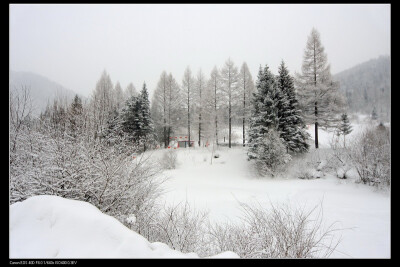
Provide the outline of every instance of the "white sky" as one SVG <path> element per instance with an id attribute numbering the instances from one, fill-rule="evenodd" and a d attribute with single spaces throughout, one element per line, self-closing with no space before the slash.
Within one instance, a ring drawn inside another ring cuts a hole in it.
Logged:
<path id="1" fill-rule="evenodd" d="M 124 90 L 131 81 L 139 91 L 145 80 L 151 95 L 163 70 L 172 74 L 180 84 L 186 67 L 190 66 L 195 75 L 200 68 L 208 76 L 214 66 L 221 67 L 230 56 L 239 69 L 244 60 L 248 65 L 255 80 L 260 65 L 268 64 L 275 74 L 282 58 L 291 72 L 300 71 L 306 40 L 313 26 L 319 31 L 333 74 L 341 71 L 380 55 L 390 55 L 390 4 L 334 4 L 313 4 L 309 5 L 297 4 L 282 5 L 278 4 L 203 4 L 199 5 L 191 4 L 85 4 L 10 4 L 10 69 L 16 71 L 30 71 L 44 76 L 87 97 L 94 88 L 104 69 L 109 73 L 114 84 L 119 81 Z"/>

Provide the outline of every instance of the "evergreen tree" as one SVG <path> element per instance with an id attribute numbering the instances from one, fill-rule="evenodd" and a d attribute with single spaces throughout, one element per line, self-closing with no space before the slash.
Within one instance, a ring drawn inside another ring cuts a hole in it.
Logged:
<path id="1" fill-rule="evenodd" d="M 250 122 L 248 160 L 255 160 L 257 168 L 263 174 L 267 172 L 274 175 L 274 172 L 278 166 L 286 162 L 291 157 L 285 153 L 285 148 L 277 130 L 279 125 L 278 110 L 279 103 L 277 101 L 279 92 L 278 91 L 274 75 L 270 71 L 267 65 L 264 69 L 264 71 L 260 68 L 256 85 L 256 91 L 254 94 L 252 104 L 252 114 Z"/>
<path id="2" fill-rule="evenodd" d="M 280 133 L 280 137 L 283 138 L 287 151 L 302 152 L 307 152 L 309 147 L 307 140 L 309 136 L 305 129 L 305 124 L 301 115 L 301 111 L 298 107 L 298 101 L 295 92 L 293 78 L 289 74 L 289 72 L 283 61 L 282 62 L 279 68 L 279 75 L 277 76 L 278 86 L 280 93 L 278 101 L 278 114 L 279 120 L 278 129 Z"/>
<path id="3" fill-rule="evenodd" d="M 341 115 L 341 122 L 338 128 L 338 134 L 339 136 L 342 135 L 344 136 L 344 148 L 345 146 L 345 136 L 351 133 L 352 131 L 352 127 L 349 121 L 348 117 L 349 116 L 345 113 Z"/>
<path id="4" fill-rule="evenodd" d="M 372 111 L 371 117 L 373 120 L 377 120 L 378 118 L 377 111 L 376 113 L 376 108 L 375 105 Z"/>
<path id="5" fill-rule="evenodd" d="M 144 149 L 145 150 L 147 149 L 147 145 L 152 142 L 154 138 L 154 134 L 153 123 L 151 117 L 150 110 L 150 106 L 149 95 L 146 86 L 145 82 L 144 84 L 137 101 L 138 110 L 139 126 L 139 130 L 138 137 L 143 141 Z"/>
<path id="6" fill-rule="evenodd" d="M 138 103 L 139 100 L 137 96 L 131 96 L 125 103 L 125 105 L 121 112 L 121 129 L 126 135 L 129 141 L 133 142 L 137 142 L 137 133 L 139 129 L 139 125 L 138 124 L 139 120 Z"/>
<path id="7" fill-rule="evenodd" d="M 152 142 L 154 133 L 152 120 L 150 114 L 150 105 L 148 93 L 145 82 L 141 91 L 138 96 L 133 96 L 126 101 L 126 105 L 121 114 L 122 118 L 122 129 L 127 135 L 130 141 L 131 141 L 137 145 L 143 145 L 144 152 L 147 148 L 148 144 Z"/>
<path id="8" fill-rule="evenodd" d="M 83 110 L 82 101 L 77 94 L 76 94 L 70 107 L 68 116 L 69 120 L 69 131 L 74 138 L 80 133 L 82 126 L 82 116 Z"/>
<path id="9" fill-rule="evenodd" d="M 118 142 L 119 138 L 123 136 L 122 121 L 122 116 L 120 116 L 120 114 L 117 109 L 114 109 L 110 115 L 109 118 L 107 122 L 107 126 L 103 131 L 101 135 L 101 136 L 107 140 L 107 144 L 112 145 L 116 145 Z"/>

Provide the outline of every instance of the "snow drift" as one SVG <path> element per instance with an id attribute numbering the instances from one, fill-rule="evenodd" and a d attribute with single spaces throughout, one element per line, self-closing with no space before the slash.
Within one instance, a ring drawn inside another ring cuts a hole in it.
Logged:
<path id="1" fill-rule="evenodd" d="M 197 253 L 184 253 L 171 249 L 165 244 L 157 242 L 151 243 L 144 237 L 126 227 L 116 219 L 103 213 L 91 204 L 81 201 L 66 199 L 61 197 L 44 195 L 32 197 L 22 202 L 13 203 L 10 207 L 10 258 L 198 258 Z M 239 256 L 232 252 L 224 252 L 212 257 L 221 258 L 238 258 Z"/>

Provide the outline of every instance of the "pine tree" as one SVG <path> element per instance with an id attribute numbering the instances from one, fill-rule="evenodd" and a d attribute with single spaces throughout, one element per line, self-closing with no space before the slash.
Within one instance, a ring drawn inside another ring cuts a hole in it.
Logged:
<path id="1" fill-rule="evenodd" d="M 152 120 L 150 114 L 150 102 L 145 82 L 141 91 L 138 96 L 133 96 L 126 101 L 126 105 L 121 114 L 122 118 L 122 129 L 127 135 L 130 141 L 137 145 L 143 145 L 143 150 L 145 151 L 150 143 L 153 141 L 153 137 L 154 133 Z"/>
<path id="2" fill-rule="evenodd" d="M 276 168 L 290 159 L 289 155 L 285 153 L 285 147 L 281 139 L 277 130 L 279 125 L 278 110 L 278 93 L 277 84 L 275 80 L 275 76 L 271 73 L 267 65 L 266 65 L 264 69 L 260 68 L 256 85 L 256 91 L 254 94 L 252 104 L 252 114 L 250 122 L 248 158 L 250 160 L 255 160 L 257 168 L 263 174 L 268 173 L 274 175 Z"/>
<path id="3" fill-rule="evenodd" d="M 138 97 L 134 96 L 131 96 L 127 101 L 126 99 L 125 105 L 121 112 L 120 117 L 121 115 L 121 128 L 122 130 L 126 135 L 129 141 L 134 142 L 134 143 L 138 141 L 136 137 L 137 137 L 137 133 L 139 129 L 139 125 L 138 124 L 139 120 L 138 115 L 139 115 L 138 110 Z"/>
<path id="4" fill-rule="evenodd" d="M 307 140 L 309 136 L 305 129 L 305 124 L 301 115 L 301 112 L 298 108 L 298 101 L 295 92 L 293 78 L 289 74 L 289 72 L 283 61 L 282 62 L 279 68 L 279 74 L 277 77 L 279 90 L 281 94 L 279 101 L 278 114 L 279 120 L 278 129 L 280 133 L 280 136 L 284 141 L 288 151 L 301 152 L 307 152 L 309 147 Z"/>
<path id="5" fill-rule="evenodd" d="M 371 116 L 372 120 L 377 120 L 378 118 L 377 111 L 376 113 L 376 108 L 375 105 L 372 111 Z"/>
<path id="6" fill-rule="evenodd" d="M 81 132 L 82 124 L 82 116 L 83 110 L 82 101 L 79 97 L 78 95 L 75 95 L 74 99 L 69 109 L 69 115 L 68 113 L 69 123 L 69 131 L 74 138 Z"/>
<path id="7" fill-rule="evenodd" d="M 249 151 L 248 155 L 250 159 L 254 159 L 258 157 L 257 151 L 257 147 L 262 143 L 263 136 L 272 128 L 277 128 L 278 120 L 275 105 L 272 98 L 273 91 L 275 90 L 275 81 L 274 76 L 269 70 L 267 65 L 264 70 L 263 72 L 261 66 L 258 75 L 258 79 L 256 85 L 256 91 L 254 94 L 252 104 L 253 108 L 250 122 L 249 137 Z"/>
<path id="8" fill-rule="evenodd" d="M 338 134 L 339 136 L 342 135 L 344 136 L 344 148 L 345 146 L 345 136 L 351 133 L 352 131 L 352 127 L 349 121 L 348 117 L 349 116 L 345 113 L 341 115 L 341 122 L 338 128 Z"/>
<path id="9" fill-rule="evenodd" d="M 140 123 L 140 127 L 138 137 L 142 140 L 144 148 L 144 152 L 147 148 L 147 145 L 151 143 L 153 141 L 154 137 L 154 130 L 150 112 L 150 106 L 149 95 L 146 86 L 146 84 L 144 83 L 137 102 L 139 114 L 138 115 Z"/>

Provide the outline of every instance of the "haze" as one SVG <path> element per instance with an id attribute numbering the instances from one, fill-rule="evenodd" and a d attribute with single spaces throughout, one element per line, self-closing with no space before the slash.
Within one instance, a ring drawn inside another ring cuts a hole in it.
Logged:
<path id="1" fill-rule="evenodd" d="M 285 61 L 291 73 L 301 70 L 301 64 L 308 35 L 313 27 L 319 31 L 333 74 L 380 55 L 390 55 L 390 4 L 303 5 L 295 4 L 286 5 L 270 4 L 164 4 L 85 4 L 10 4 L 10 69 L 14 71 L 28 71 L 42 75 L 85 96 L 89 96 L 104 69 L 108 72 L 114 84 L 119 81 L 124 89 L 131 81 L 139 91 L 145 80 L 151 95 L 156 86 L 162 70 L 172 74 L 180 83 L 186 66 L 190 66 L 195 75 L 200 68 L 208 76 L 214 66 L 221 67 L 230 56 L 238 68 L 245 61 L 248 65 L 255 80 L 260 65 L 268 64 L 275 74 L 281 59 Z"/>

